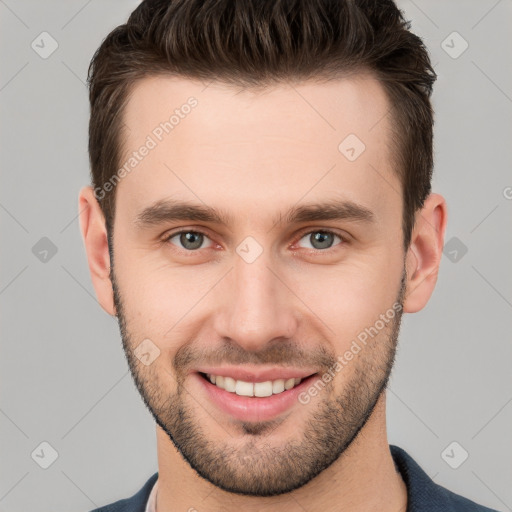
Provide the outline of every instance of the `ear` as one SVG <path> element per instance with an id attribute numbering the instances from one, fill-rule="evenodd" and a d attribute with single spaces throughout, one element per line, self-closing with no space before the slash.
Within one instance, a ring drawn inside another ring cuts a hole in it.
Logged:
<path id="1" fill-rule="evenodd" d="M 426 200 L 422 209 L 417 213 L 410 244 L 406 257 L 407 284 L 404 302 L 404 312 L 413 313 L 423 309 L 432 295 L 437 280 L 444 242 L 444 238 L 447 220 L 447 208 L 445 199 L 440 194 L 430 194 Z"/>
<path id="2" fill-rule="evenodd" d="M 110 278 L 110 262 L 106 227 L 104 215 L 98 202 L 94 194 L 93 188 L 89 186 L 81 189 L 79 195 L 79 214 L 80 228 L 86 251 L 89 269 L 98 300 L 102 308 L 110 315 L 116 315 L 113 297 L 113 290 Z"/>

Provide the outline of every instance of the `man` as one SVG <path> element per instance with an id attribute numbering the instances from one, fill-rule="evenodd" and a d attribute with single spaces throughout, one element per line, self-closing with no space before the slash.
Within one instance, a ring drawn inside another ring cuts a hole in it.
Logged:
<path id="1" fill-rule="evenodd" d="M 405 451 L 387 443 L 385 391 L 393 364 L 402 313 L 416 313 L 426 305 L 436 284 L 446 224 L 446 203 L 440 195 L 431 193 L 433 115 L 429 99 L 435 76 L 426 49 L 391 1 L 149 1 L 145 0 L 126 22 L 109 34 L 93 58 L 89 74 L 91 111 L 89 146 L 93 184 L 79 192 L 80 222 L 93 282 L 101 307 L 118 318 L 126 357 L 138 390 L 157 424 L 158 470 L 135 496 L 96 510 L 153 512 L 190 511 L 478 511 L 491 510 L 436 485 Z"/>

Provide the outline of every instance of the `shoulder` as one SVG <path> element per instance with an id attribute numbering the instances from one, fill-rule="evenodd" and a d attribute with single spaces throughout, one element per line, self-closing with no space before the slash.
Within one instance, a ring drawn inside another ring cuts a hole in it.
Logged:
<path id="1" fill-rule="evenodd" d="M 499 512 L 494 509 L 489 508 L 479 504 L 453 492 L 439 485 L 435 484 L 436 485 L 440 494 L 443 495 L 447 503 L 450 503 L 451 507 L 453 507 L 448 510 L 452 510 L 455 512 Z"/>
<path id="2" fill-rule="evenodd" d="M 152 488 L 158 477 L 158 472 L 151 476 L 140 490 L 131 497 L 119 500 L 115 502 L 93 510 L 90 512 L 144 512 Z"/>
<path id="3" fill-rule="evenodd" d="M 411 512 L 496 512 L 497 511 L 476 503 L 441 486 L 435 483 L 406 451 L 399 447 L 394 445 L 390 445 L 390 450 L 397 469 L 400 473 L 407 487 L 408 499 L 409 504 L 407 510 Z"/>

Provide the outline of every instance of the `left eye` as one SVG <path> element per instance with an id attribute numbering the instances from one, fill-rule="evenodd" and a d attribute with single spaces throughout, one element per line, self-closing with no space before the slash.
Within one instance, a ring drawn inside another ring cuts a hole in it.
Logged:
<path id="1" fill-rule="evenodd" d="M 300 240 L 306 239 L 310 244 L 310 248 L 317 250 L 329 249 L 333 244 L 334 238 L 338 238 L 342 243 L 343 242 L 342 238 L 332 231 L 318 230 L 306 233 Z"/>

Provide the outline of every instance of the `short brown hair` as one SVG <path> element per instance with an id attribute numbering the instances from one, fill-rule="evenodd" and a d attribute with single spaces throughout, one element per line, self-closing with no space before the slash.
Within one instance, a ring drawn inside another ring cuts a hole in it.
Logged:
<path id="1" fill-rule="evenodd" d="M 361 70 L 370 71 L 383 85 L 391 104 L 394 165 L 402 182 L 404 249 L 408 248 L 416 213 L 430 192 L 433 163 L 433 114 L 430 98 L 436 76 L 427 51 L 421 39 L 409 31 L 410 25 L 392 0 L 144 0 L 132 13 L 126 23 L 115 28 L 104 40 L 90 63 L 88 77 L 90 103 L 89 152 L 93 187 L 97 189 L 112 178 L 118 170 L 123 144 L 123 112 L 131 89 L 137 81 L 149 76 L 165 75 L 210 81 L 214 80 L 245 88 L 259 88 L 290 80 L 330 80 L 343 73 Z M 109 230 L 113 227 L 115 204 L 115 189 L 98 199 Z"/>

